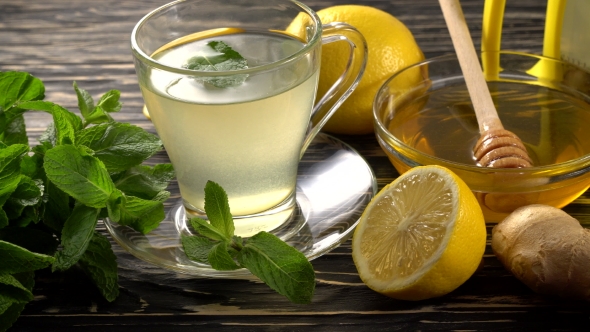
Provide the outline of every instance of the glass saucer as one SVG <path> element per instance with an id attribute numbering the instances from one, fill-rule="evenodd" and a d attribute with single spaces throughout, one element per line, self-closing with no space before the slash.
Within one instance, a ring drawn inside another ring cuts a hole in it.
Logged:
<path id="1" fill-rule="evenodd" d="M 293 218 L 301 225 L 299 231 L 289 237 L 286 242 L 298 249 L 310 260 L 314 259 L 332 250 L 347 240 L 351 235 L 365 207 L 376 193 L 377 187 L 375 176 L 366 161 L 352 148 L 343 142 L 331 136 L 320 133 L 314 140 L 304 155 L 299 165 L 296 192 L 297 207 Z M 180 241 L 180 234 L 176 226 L 175 215 L 185 213 L 180 196 L 177 189 L 171 191 L 172 195 L 166 207 L 166 217 L 157 228 L 148 234 L 144 235 L 126 226 L 122 226 L 105 219 L 104 223 L 109 233 L 120 246 L 137 258 L 163 268 L 186 274 L 210 277 L 235 278 L 251 277 L 250 272 L 244 269 L 229 271 L 217 271 L 206 265 L 189 260 L 183 251 Z"/>

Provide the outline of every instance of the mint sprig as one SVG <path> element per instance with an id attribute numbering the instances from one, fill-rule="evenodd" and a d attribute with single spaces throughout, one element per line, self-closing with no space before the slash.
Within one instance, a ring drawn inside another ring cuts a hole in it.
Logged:
<path id="1" fill-rule="evenodd" d="M 98 219 L 106 217 L 144 233 L 151 231 L 165 218 L 163 202 L 170 195 L 165 189 L 174 175 L 171 163 L 153 166 L 141 165 L 145 160 L 162 149 L 161 141 L 155 136 L 138 127 L 114 121 L 110 113 L 121 110 L 120 91 L 114 90 L 108 91 L 95 103 L 89 93 L 74 84 L 74 91 L 78 98 L 80 116 L 57 104 L 44 100 L 45 87 L 40 80 L 25 72 L 0 72 L 0 332 L 8 329 L 18 317 L 26 304 L 32 299 L 35 270 L 51 267 L 53 271 L 67 270 L 76 264 L 87 274 L 108 301 L 113 301 L 119 293 L 116 257 L 108 240 L 95 230 Z M 28 111 L 48 112 L 54 120 L 40 137 L 39 145 L 29 146 L 23 114 Z"/>
<path id="2" fill-rule="evenodd" d="M 205 210 L 209 222 L 199 218 L 192 218 L 189 222 L 198 235 L 183 235 L 181 239 L 185 253 L 192 260 L 202 263 L 207 263 L 217 270 L 233 270 L 241 268 L 247 269 L 274 290 L 285 296 L 294 303 L 310 303 L 315 289 L 315 275 L 312 265 L 303 254 L 275 236 L 267 232 L 260 232 L 250 238 L 246 239 L 234 235 L 234 226 L 226 193 L 221 186 L 214 182 L 208 181 L 205 188 Z"/>
<path id="3" fill-rule="evenodd" d="M 211 56 L 203 55 L 198 55 L 190 58 L 183 68 L 202 71 L 228 71 L 244 69 L 248 68 L 247 60 L 225 43 L 221 41 L 211 41 L 206 45 L 217 53 Z M 199 82 L 206 83 L 219 88 L 223 88 L 239 86 L 247 79 L 248 75 L 241 74 L 219 77 L 194 77 Z"/>

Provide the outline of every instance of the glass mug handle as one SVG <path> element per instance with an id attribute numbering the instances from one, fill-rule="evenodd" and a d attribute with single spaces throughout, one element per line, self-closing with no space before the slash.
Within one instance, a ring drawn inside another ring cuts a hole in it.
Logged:
<path id="1" fill-rule="evenodd" d="M 354 27 L 345 23 L 337 22 L 322 25 L 323 30 L 322 37 L 322 44 L 326 44 L 339 41 L 347 42 L 350 47 L 350 55 L 345 70 L 332 86 L 314 107 L 311 114 L 311 126 L 305 139 L 301 151 L 300 158 L 302 157 L 311 142 L 334 113 L 356 88 L 364 73 L 367 61 L 368 49 L 364 36 Z"/>

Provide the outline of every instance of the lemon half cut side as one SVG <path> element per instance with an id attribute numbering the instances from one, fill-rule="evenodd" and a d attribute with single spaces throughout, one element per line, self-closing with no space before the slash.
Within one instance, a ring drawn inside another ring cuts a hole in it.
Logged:
<path id="1" fill-rule="evenodd" d="M 420 300 L 445 295 L 463 284 L 476 270 L 482 258 L 486 243 L 486 229 L 483 214 L 474 195 L 465 183 L 455 174 L 446 168 L 438 166 L 421 166 L 414 168 L 400 176 L 380 191 L 367 206 L 354 233 L 352 245 L 353 259 L 362 280 L 370 288 L 380 293 L 394 298 L 406 300 Z"/>

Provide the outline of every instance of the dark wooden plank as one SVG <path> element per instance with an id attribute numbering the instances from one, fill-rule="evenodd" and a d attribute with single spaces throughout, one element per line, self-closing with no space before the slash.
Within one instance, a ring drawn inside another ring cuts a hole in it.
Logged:
<path id="1" fill-rule="evenodd" d="M 466 283 L 454 292 L 441 298 L 417 302 L 400 301 L 387 298 L 368 289 L 361 281 L 352 262 L 350 241 L 313 262 L 318 282 L 312 305 L 293 305 L 256 280 L 227 280 L 199 278 L 177 274 L 137 260 L 118 246 L 114 246 L 119 262 L 121 296 L 111 304 L 103 300 L 83 274 L 75 269 L 64 273 L 40 272 L 35 289 L 35 300 L 28 305 L 13 330 L 18 331 L 44 330 L 49 331 L 78 330 L 97 331 L 108 330 L 140 330 L 150 331 L 222 328 L 229 331 L 272 330 L 304 331 L 312 328 L 319 331 L 444 330 L 516 330 L 547 329 L 574 330 L 587 324 L 590 312 L 588 304 L 550 299 L 534 294 L 502 268 L 488 248 L 482 268 Z M 124 107 L 116 116 L 118 120 L 131 122 L 154 132 L 153 125 L 141 115 L 142 100 L 134 70 L 129 45 L 129 36 L 134 24 L 146 13 L 167 1 L 96 0 L 88 1 L 62 0 L 0 0 L 0 70 L 21 70 L 30 72 L 45 81 L 48 99 L 72 109 L 76 109 L 76 99 L 71 86 L 73 80 L 97 97 L 111 88 L 121 90 Z M 357 0 L 357 4 L 373 6 L 394 14 L 412 30 L 418 43 L 428 58 L 454 51 L 436 0 Z M 541 53 L 545 2 L 536 0 L 509 1 L 506 12 L 503 48 L 522 52 Z M 362 154 L 374 170 L 380 189 L 398 175 L 371 135 L 361 136 L 339 136 Z M 482 0 L 463 0 L 463 5 L 476 46 L 481 36 Z M 43 114 L 27 114 L 27 122 L 32 144 L 51 119 Z M 351 1 L 311 0 L 305 2 L 315 10 Z M 154 163 L 167 160 L 164 152 L 155 156 Z M 573 203 L 571 210 L 579 213 Z M 590 199 L 585 195 L 579 201 Z"/>

